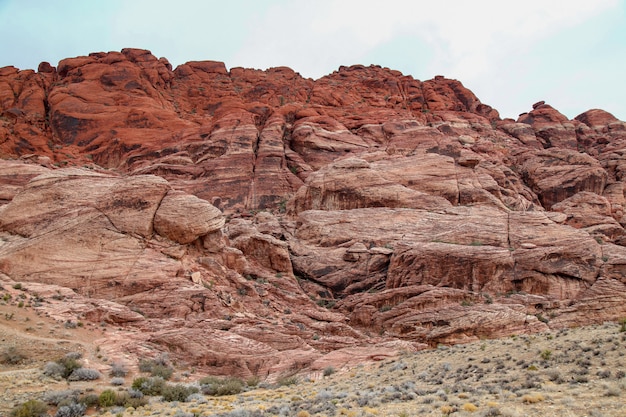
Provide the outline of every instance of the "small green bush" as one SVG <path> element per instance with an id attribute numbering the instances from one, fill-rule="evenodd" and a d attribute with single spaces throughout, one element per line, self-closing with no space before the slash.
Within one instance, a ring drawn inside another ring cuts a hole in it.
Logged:
<path id="1" fill-rule="evenodd" d="M 240 393 L 244 390 L 245 386 L 244 382 L 241 379 L 232 377 L 220 378 L 212 376 L 207 376 L 209 377 L 202 378 L 199 382 L 201 386 L 202 393 L 206 395 L 218 396 L 233 395 Z"/>
<path id="2" fill-rule="evenodd" d="M 42 417 L 46 415 L 48 408 L 46 404 L 42 402 L 37 400 L 31 399 L 20 405 L 12 409 L 10 416 L 13 417 Z"/>
<path id="3" fill-rule="evenodd" d="M 109 389 L 104 391 L 99 395 L 98 399 L 98 403 L 100 407 L 110 407 L 116 404 L 117 397 L 116 393 L 112 390 Z"/>
<path id="4" fill-rule="evenodd" d="M 137 408 L 146 405 L 148 402 L 146 398 L 138 398 L 130 396 L 126 396 L 125 402 L 124 402 L 123 406 L 126 408 L 130 407 Z"/>
<path id="5" fill-rule="evenodd" d="M 85 405 L 87 408 L 92 407 L 99 405 L 99 396 L 95 394 L 90 393 L 83 396 L 79 399 L 79 402 Z"/>
<path id="6" fill-rule="evenodd" d="M 541 358 L 544 360 L 548 360 L 550 359 L 552 355 L 552 351 L 548 349 L 544 349 L 540 354 Z"/>
<path id="7" fill-rule="evenodd" d="M 152 360 L 141 359 L 139 362 L 138 367 L 140 372 L 151 372 L 152 368 L 154 364 Z"/>
<path id="8" fill-rule="evenodd" d="M 152 396 L 161 395 L 162 392 L 166 384 L 163 378 L 157 377 L 139 377 L 134 380 L 132 384 L 132 389 L 137 390 L 141 392 L 145 395 L 150 395 Z"/>
<path id="9" fill-rule="evenodd" d="M 149 373 L 153 376 L 162 378 L 168 380 L 173 375 L 173 370 L 171 366 L 169 366 L 166 356 L 163 355 L 154 359 L 141 359 L 139 362 L 139 369 L 141 372 L 145 372 Z"/>
<path id="10" fill-rule="evenodd" d="M 189 395 L 193 394 L 199 391 L 197 387 L 178 384 L 176 385 L 167 385 L 163 388 L 162 392 L 162 396 L 164 401 L 175 401 L 186 402 Z"/>
<path id="11" fill-rule="evenodd" d="M 173 369 L 170 367 L 162 365 L 154 365 L 151 370 L 150 374 L 154 377 L 160 377 L 164 379 L 165 380 L 169 380 L 171 377 L 173 373 Z"/>
<path id="12" fill-rule="evenodd" d="M 72 356 L 66 356 L 55 361 L 64 368 L 63 372 L 61 376 L 64 378 L 68 378 L 73 372 L 81 367 L 81 363 L 76 359 Z"/>

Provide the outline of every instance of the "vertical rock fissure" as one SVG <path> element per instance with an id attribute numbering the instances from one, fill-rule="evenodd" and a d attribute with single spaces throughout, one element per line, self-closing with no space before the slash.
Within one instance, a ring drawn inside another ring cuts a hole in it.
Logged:
<path id="1" fill-rule="evenodd" d="M 256 192 L 256 167 L 257 163 L 260 144 L 262 134 L 263 126 L 257 124 L 257 129 L 258 131 L 255 140 L 252 145 L 252 149 L 253 153 L 252 158 L 252 173 L 249 192 L 248 199 L 248 205 L 247 203 L 249 209 L 257 209 Z"/>
<path id="2" fill-rule="evenodd" d="M 457 165 L 456 161 L 454 161 L 454 167 L 455 179 L 457 190 L 457 199 L 456 204 L 457 206 L 461 204 L 461 194 L 459 182 L 458 172 Z"/>

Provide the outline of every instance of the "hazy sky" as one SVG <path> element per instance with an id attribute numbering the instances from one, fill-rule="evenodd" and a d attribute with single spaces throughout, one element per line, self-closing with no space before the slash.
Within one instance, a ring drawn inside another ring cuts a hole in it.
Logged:
<path id="1" fill-rule="evenodd" d="M 305 77 L 318 78 L 336 70 L 340 65 L 375 64 L 399 70 L 422 81 L 440 75 L 459 80 L 484 102 L 498 109 L 502 117 L 512 117 L 529 110 L 534 102 L 544 100 L 571 118 L 591 108 L 601 108 L 626 121 L 626 0 L 484 0 L 385 0 L 167 0 L 0 0 L 0 66 L 13 65 L 21 69 L 35 68 L 43 60 L 55 65 L 63 58 L 131 47 L 148 49 L 158 57 L 166 57 L 174 66 L 193 60 L 220 60 L 229 68 L 240 66 L 263 69 L 276 66 L 289 66 Z"/>

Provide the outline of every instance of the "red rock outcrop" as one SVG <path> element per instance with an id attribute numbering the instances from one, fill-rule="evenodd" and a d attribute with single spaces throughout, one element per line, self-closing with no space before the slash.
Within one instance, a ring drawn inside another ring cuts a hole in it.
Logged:
<path id="1" fill-rule="evenodd" d="M 214 61 L 190 62 L 173 69 L 167 60 L 137 48 L 61 60 L 56 68 L 43 62 L 36 71 L 0 68 L 0 270 L 3 280 L 19 281 L 43 294 L 64 294 L 45 308 L 55 317 L 114 323 L 118 327 L 100 341 L 112 356 L 122 348 L 139 356 L 167 348 L 177 358 L 212 373 L 266 376 L 391 355 L 400 350 L 615 319 L 626 317 L 626 248 L 625 226 L 626 124 L 605 111 L 593 109 L 571 120 L 542 101 L 516 120 L 504 119 L 459 82 L 439 76 L 423 82 L 384 67 L 354 65 L 312 81 L 283 66 L 265 71 L 227 67 Z"/>

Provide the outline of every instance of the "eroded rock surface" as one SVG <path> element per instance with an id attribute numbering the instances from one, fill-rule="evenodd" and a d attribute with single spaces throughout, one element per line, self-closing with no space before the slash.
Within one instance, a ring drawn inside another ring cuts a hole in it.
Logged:
<path id="1" fill-rule="evenodd" d="M 56 294 L 54 302 L 40 307 L 61 320 L 71 318 L 116 324 L 100 343 L 111 358 L 123 351 L 140 356 L 167 350 L 174 358 L 209 373 L 270 376 L 393 356 L 403 350 L 617 319 L 626 316 L 626 253 L 625 220 L 626 125 L 604 110 L 592 109 L 571 120 L 542 101 L 516 120 L 504 119 L 459 82 L 440 76 L 424 82 L 383 67 L 346 66 L 318 80 L 306 79 L 284 66 L 263 71 L 232 67 L 214 61 L 190 62 L 173 69 L 168 61 L 138 48 L 62 60 L 56 67 L 43 62 L 37 71 L 0 68 L 0 269 L 3 281 L 22 282 L 40 294 Z"/>

